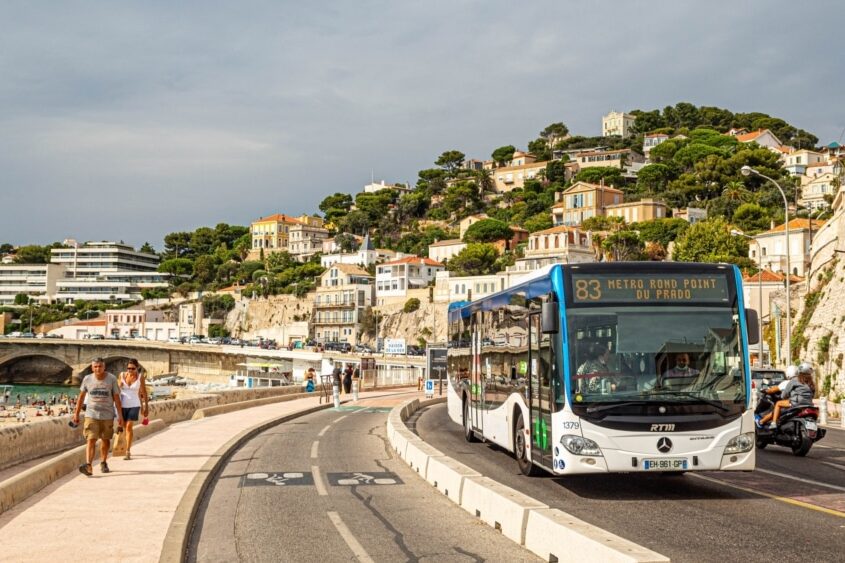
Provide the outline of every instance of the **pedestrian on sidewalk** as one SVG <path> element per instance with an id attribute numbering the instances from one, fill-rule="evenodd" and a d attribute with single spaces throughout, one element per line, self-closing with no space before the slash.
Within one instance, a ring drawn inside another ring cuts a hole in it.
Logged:
<path id="1" fill-rule="evenodd" d="M 107 462 L 110 443 L 114 430 L 114 418 L 117 413 L 119 432 L 124 424 L 120 396 L 120 391 L 116 377 L 112 374 L 105 371 L 105 361 L 98 357 L 92 361 L 91 368 L 93 372 L 83 379 L 80 389 L 80 395 L 72 419 L 75 425 L 79 423 L 79 413 L 83 403 L 87 403 L 83 433 L 86 440 L 86 463 L 79 467 L 79 471 L 88 476 L 93 475 L 92 466 L 97 439 L 101 442 L 100 450 L 101 458 L 100 468 L 102 473 L 110 472 Z"/>
<path id="2" fill-rule="evenodd" d="M 337 385 L 340 393 L 343 389 L 342 386 L 342 371 L 340 365 L 336 364 L 334 368 L 332 373 L 333 385 Z"/>
<path id="3" fill-rule="evenodd" d="M 121 373 L 118 383 L 120 390 L 120 400 L 125 428 L 126 451 L 124 459 L 131 460 L 131 448 L 133 441 L 133 431 L 134 423 L 138 421 L 142 408 L 144 417 L 148 417 L 148 399 L 145 380 L 145 372 L 141 371 L 138 360 L 133 358 L 128 361 L 126 371 Z"/>
<path id="4" fill-rule="evenodd" d="M 347 363 L 344 372 L 343 382 L 344 394 L 350 394 L 351 392 L 352 381 L 353 369 L 351 364 Z"/>

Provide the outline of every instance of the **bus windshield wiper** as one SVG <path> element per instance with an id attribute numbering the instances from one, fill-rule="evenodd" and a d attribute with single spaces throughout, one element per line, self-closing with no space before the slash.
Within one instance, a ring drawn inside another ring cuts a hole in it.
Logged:
<path id="1" fill-rule="evenodd" d="M 693 392 L 685 391 L 662 391 L 650 394 L 654 396 L 664 396 L 671 395 L 683 397 L 688 397 L 694 399 L 699 402 L 712 406 L 728 413 L 729 409 L 722 404 L 722 402 L 704 397 Z"/>
<path id="2" fill-rule="evenodd" d="M 649 405 L 654 404 L 654 401 L 641 400 L 639 401 L 630 401 L 607 404 L 587 408 L 587 413 L 593 414 L 621 407 L 632 406 L 636 406 Z"/>

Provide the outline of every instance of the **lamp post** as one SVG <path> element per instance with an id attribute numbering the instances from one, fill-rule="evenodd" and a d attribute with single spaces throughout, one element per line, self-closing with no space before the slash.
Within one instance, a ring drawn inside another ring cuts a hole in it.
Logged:
<path id="1" fill-rule="evenodd" d="M 757 275 L 758 277 L 758 310 L 759 314 L 758 325 L 758 367 L 763 367 L 763 346 L 762 323 L 763 314 L 762 309 L 763 298 L 762 297 L 762 271 L 763 273 L 762 262 L 761 247 L 759 241 L 755 238 L 735 229 L 730 231 L 733 236 L 738 236 L 746 238 L 753 242 L 757 245 L 757 254 L 760 267 Z"/>
<path id="2" fill-rule="evenodd" d="M 786 263 L 786 275 L 785 279 L 786 289 L 786 316 L 787 324 L 786 328 L 787 336 L 787 364 L 792 361 L 791 346 L 791 307 L 790 280 L 791 270 L 790 257 L 791 251 L 789 233 L 789 212 L 788 201 L 785 193 L 781 186 L 773 179 L 761 173 L 748 165 L 745 165 L 740 169 L 743 176 L 755 175 L 765 179 L 772 183 L 778 190 L 782 196 L 784 205 L 785 217 Z"/>
<path id="3" fill-rule="evenodd" d="M 29 331 L 28 331 L 31 335 L 32 331 L 33 316 L 32 301 L 32 296 L 28 296 L 28 302 L 30 315 L 29 316 Z"/>

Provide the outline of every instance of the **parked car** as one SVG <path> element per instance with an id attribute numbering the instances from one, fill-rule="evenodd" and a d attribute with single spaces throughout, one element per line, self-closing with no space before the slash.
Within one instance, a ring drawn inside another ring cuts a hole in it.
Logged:
<path id="1" fill-rule="evenodd" d="M 326 342 L 324 345 L 324 350 L 329 351 L 334 351 L 344 353 L 350 353 L 352 349 L 351 345 L 347 342 L 342 342 L 337 341 L 333 342 Z"/>
<path id="2" fill-rule="evenodd" d="M 373 349 L 370 346 L 362 344 L 357 344 L 354 349 L 355 353 L 366 354 L 370 354 L 374 353 Z"/>
<path id="3" fill-rule="evenodd" d="M 425 355 L 425 349 L 419 346 L 415 345 L 407 345 L 406 350 L 406 355 L 417 356 L 421 356 Z"/>
<path id="4" fill-rule="evenodd" d="M 34 333 L 30 332 L 25 332 L 21 334 L 21 338 L 36 338 L 36 336 Z"/>
<path id="5" fill-rule="evenodd" d="M 105 339 L 104 335 L 91 333 L 85 333 L 82 338 L 85 339 L 99 340 L 103 340 Z"/>
<path id="6" fill-rule="evenodd" d="M 47 333 L 45 336 L 45 338 L 50 339 L 61 339 L 63 338 L 63 334 Z"/>

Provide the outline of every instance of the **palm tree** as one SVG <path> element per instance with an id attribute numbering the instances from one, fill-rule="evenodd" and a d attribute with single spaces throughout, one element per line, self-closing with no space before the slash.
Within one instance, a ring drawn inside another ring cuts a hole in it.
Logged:
<path id="1" fill-rule="evenodd" d="M 742 182 L 738 181 L 732 181 L 727 183 L 725 188 L 722 193 L 724 198 L 729 201 L 744 203 L 752 200 L 753 196 L 752 192 L 748 190 Z"/>
<path id="2" fill-rule="evenodd" d="M 495 191 L 495 183 L 493 179 L 493 175 L 492 170 L 487 169 L 475 170 L 476 182 L 479 192 L 479 200 L 483 200 L 486 193 Z"/>

